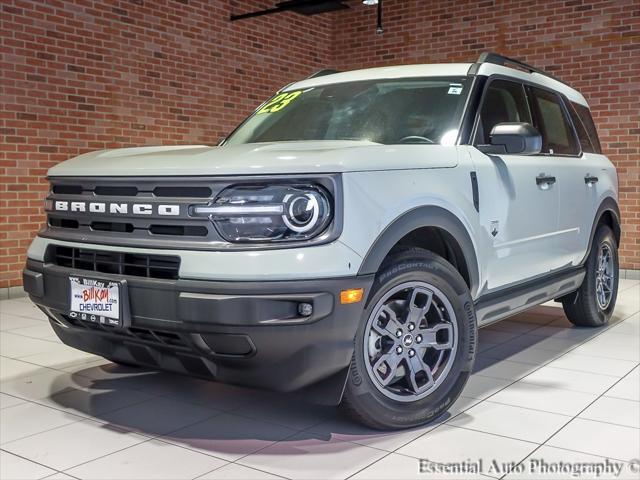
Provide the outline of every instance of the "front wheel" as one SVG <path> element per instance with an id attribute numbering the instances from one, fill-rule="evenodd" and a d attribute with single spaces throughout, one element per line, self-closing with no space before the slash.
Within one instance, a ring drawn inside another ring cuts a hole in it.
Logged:
<path id="1" fill-rule="evenodd" d="M 355 341 L 355 346 L 342 406 L 360 422 L 377 429 L 396 429 L 417 426 L 436 418 L 450 407 L 461 392 L 471 372 L 476 350 L 476 319 L 472 300 L 466 284 L 458 272 L 442 258 L 428 251 L 413 249 L 394 256 L 384 264 L 374 283 Z"/>
<path id="2" fill-rule="evenodd" d="M 562 298 L 564 311 L 568 319 L 576 326 L 591 327 L 598 327 L 607 324 L 613 313 L 617 296 L 619 267 L 617 245 L 612 231 L 607 225 L 600 225 L 596 232 L 589 255 L 586 262 L 586 270 L 585 277 L 581 286 L 575 293 Z"/>

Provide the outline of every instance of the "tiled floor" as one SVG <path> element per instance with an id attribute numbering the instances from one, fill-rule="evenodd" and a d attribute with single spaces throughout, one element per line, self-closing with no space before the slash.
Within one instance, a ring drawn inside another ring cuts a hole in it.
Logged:
<path id="1" fill-rule="evenodd" d="M 603 329 L 574 329 L 554 302 L 481 330 L 479 354 L 474 375 L 448 415 L 423 428 L 393 433 L 372 432 L 344 418 L 337 409 L 300 404 L 292 398 L 145 370 L 121 368 L 102 359 L 68 348 L 58 341 L 42 315 L 25 299 L 0 301 L 0 478 L 5 479 L 30 478 L 145 479 L 336 478 L 379 479 L 432 478 L 534 478 L 528 471 L 530 465 L 543 460 L 552 467 L 561 462 L 604 465 L 606 459 L 623 467 L 619 478 L 640 478 L 634 459 L 640 459 L 640 281 L 623 280 L 613 323 Z M 420 458 L 425 469 L 435 470 L 453 462 L 466 462 L 467 470 L 478 468 L 482 459 L 482 471 L 446 475 L 440 472 L 420 473 Z M 569 478 L 571 471 L 550 471 L 545 478 Z M 599 478 L 614 478 L 614 473 L 606 473 Z"/>

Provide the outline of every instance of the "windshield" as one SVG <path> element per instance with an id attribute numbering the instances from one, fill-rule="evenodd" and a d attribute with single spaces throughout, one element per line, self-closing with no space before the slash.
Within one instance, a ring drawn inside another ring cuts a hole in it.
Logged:
<path id="1" fill-rule="evenodd" d="M 384 144 L 418 143 L 425 144 L 454 144 L 469 88 L 467 77 L 462 78 L 382 79 L 326 85 L 299 90 L 290 90 L 277 94 L 259 108 L 226 140 L 225 145 L 265 142 L 319 140 L 349 140 L 368 141 Z"/>

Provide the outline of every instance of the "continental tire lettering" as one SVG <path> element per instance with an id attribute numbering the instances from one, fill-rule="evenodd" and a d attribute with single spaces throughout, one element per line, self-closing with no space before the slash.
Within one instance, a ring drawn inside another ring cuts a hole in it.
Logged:
<path id="1" fill-rule="evenodd" d="M 351 374 L 352 382 L 357 387 L 361 385 L 362 383 L 362 377 L 357 370 L 357 369 L 352 367 L 350 370 L 351 370 Z"/>
<path id="2" fill-rule="evenodd" d="M 467 316 L 468 321 L 469 337 L 470 340 L 469 345 L 469 360 L 471 360 L 475 357 L 476 343 L 476 330 L 474 310 L 470 301 L 466 301 L 463 307 Z"/>

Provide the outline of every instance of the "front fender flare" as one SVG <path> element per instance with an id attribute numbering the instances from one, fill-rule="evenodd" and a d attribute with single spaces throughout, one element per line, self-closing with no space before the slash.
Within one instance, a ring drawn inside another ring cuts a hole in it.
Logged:
<path id="1" fill-rule="evenodd" d="M 398 241 L 411 232 L 421 227 L 436 227 L 447 231 L 458 243 L 463 253 L 467 270 L 469 274 L 471 295 L 474 299 L 479 283 L 479 271 L 475 247 L 470 235 L 462 222 L 451 212 L 441 207 L 435 206 L 421 206 L 408 211 L 397 218 L 383 230 L 366 254 L 358 272 L 358 275 L 375 274 L 387 255 Z"/>

